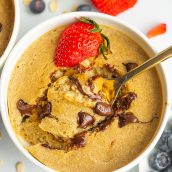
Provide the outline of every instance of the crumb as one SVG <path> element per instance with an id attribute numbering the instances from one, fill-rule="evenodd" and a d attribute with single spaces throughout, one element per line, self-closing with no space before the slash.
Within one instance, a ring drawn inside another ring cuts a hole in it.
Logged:
<path id="1" fill-rule="evenodd" d="M 30 4 L 32 0 L 23 0 L 23 4 L 25 5 L 29 5 Z"/>
<path id="2" fill-rule="evenodd" d="M 73 5 L 71 9 L 72 12 L 76 11 L 76 10 L 78 7 L 79 6 Z"/>
<path id="3" fill-rule="evenodd" d="M 2 161 L 4 160 L 0 160 L 0 166 L 2 166 L 4 162 Z"/>
<path id="4" fill-rule="evenodd" d="M 16 168 L 17 172 L 24 172 L 23 163 L 19 161 L 19 162 L 16 163 Z"/>
<path id="5" fill-rule="evenodd" d="M 50 11 L 54 13 L 55 12 L 58 10 L 58 0 L 51 0 L 49 6 Z"/>
<path id="6" fill-rule="evenodd" d="M 2 140 L 2 134 L 0 130 L 0 140 Z"/>

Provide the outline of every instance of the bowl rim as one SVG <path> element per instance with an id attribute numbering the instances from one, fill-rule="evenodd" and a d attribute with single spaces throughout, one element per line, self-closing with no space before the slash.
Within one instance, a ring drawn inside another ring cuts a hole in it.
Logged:
<path id="1" fill-rule="evenodd" d="M 96 18 L 103 18 L 103 20 L 110 20 L 118 25 L 120 25 L 125 28 L 131 31 L 137 36 L 145 42 L 145 45 L 152 51 L 155 56 L 156 52 L 152 47 L 149 42 L 148 38 L 141 32 L 137 30 L 137 29 L 125 22 L 115 17 L 110 16 L 105 14 L 94 12 L 71 12 L 73 13 L 68 13 L 57 16 L 47 20 L 38 25 L 31 30 L 27 33 L 25 35 L 16 45 L 10 54 L 9 57 L 6 62 L 2 72 L 1 79 L 1 84 L 0 93 L 1 97 L 0 104 L 1 113 L 3 122 L 8 133 L 10 137 L 18 149 L 30 160 L 35 164 L 42 168 L 43 169 L 49 171 L 55 171 L 43 164 L 32 156 L 22 145 L 17 138 L 10 123 L 9 118 L 7 103 L 7 95 L 4 96 L 4 90 L 8 90 L 5 85 L 5 81 L 6 82 L 8 87 L 9 82 L 5 80 L 9 72 L 9 69 L 11 62 L 12 59 L 18 57 L 14 54 L 18 52 L 17 51 L 22 45 L 29 37 L 33 33 L 50 24 L 54 23 L 59 20 L 62 20 L 68 18 L 74 18 L 82 16 L 84 16 Z M 163 119 L 158 130 L 155 135 L 152 142 L 146 147 L 142 153 L 133 160 L 124 166 L 114 171 L 118 172 L 121 172 L 126 171 L 130 169 L 139 163 L 153 148 L 156 144 L 160 137 L 164 129 L 167 122 L 167 116 L 170 107 L 168 103 L 167 103 L 164 114 Z M 164 88 L 166 91 L 166 101 L 168 102 L 170 101 L 168 93 L 169 88 L 162 65 L 160 64 L 159 66 L 161 74 L 164 79 L 165 86 Z M 59 26 L 58 23 L 57 26 Z M 12 70 L 15 68 L 11 69 Z"/>
<path id="2" fill-rule="evenodd" d="M 16 42 L 19 31 L 20 25 L 20 14 L 19 1 L 17 0 L 13 0 L 14 4 L 14 21 L 13 30 L 9 41 L 7 46 L 5 50 L 0 58 L 0 68 L 2 68 L 10 52 L 15 44 L 15 42 Z"/>

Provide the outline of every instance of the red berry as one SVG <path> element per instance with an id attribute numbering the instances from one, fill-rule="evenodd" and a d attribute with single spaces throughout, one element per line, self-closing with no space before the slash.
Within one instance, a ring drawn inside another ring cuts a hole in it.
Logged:
<path id="1" fill-rule="evenodd" d="M 132 7 L 136 4 L 137 0 L 92 0 L 93 3 L 97 8 L 99 10 L 103 13 L 104 13 L 115 16 L 116 15 L 117 15 L 122 12 Z"/>
<path id="2" fill-rule="evenodd" d="M 87 58 L 97 56 L 99 53 L 99 48 L 102 43 L 103 39 L 100 33 L 98 32 L 93 33 L 89 31 L 94 28 L 94 26 L 88 23 L 84 23 L 80 21 L 75 23 L 74 23 L 64 30 L 60 38 L 56 51 L 55 64 L 58 66 L 71 67 L 77 65 Z"/>

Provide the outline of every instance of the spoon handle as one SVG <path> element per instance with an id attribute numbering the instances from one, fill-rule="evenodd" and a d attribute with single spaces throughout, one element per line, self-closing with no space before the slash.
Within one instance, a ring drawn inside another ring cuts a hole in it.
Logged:
<path id="1" fill-rule="evenodd" d="M 124 84 L 133 77 L 153 67 L 159 63 L 171 57 L 172 57 L 172 46 L 169 47 L 155 56 L 156 57 L 151 58 L 145 62 L 141 65 L 129 72 L 122 76 L 120 79 L 122 82 Z"/>

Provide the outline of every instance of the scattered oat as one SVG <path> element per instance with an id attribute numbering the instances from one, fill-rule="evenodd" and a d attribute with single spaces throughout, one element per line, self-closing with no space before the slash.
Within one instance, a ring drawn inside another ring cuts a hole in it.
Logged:
<path id="1" fill-rule="evenodd" d="M 19 162 L 16 163 L 16 171 L 19 172 L 24 172 L 24 170 L 23 163 L 19 161 Z"/>
<path id="2" fill-rule="evenodd" d="M 25 5 L 29 5 L 30 4 L 32 0 L 23 0 L 23 4 Z"/>
<path id="3" fill-rule="evenodd" d="M 50 4 L 49 5 L 50 11 L 54 13 L 55 12 L 58 10 L 58 0 L 50 0 Z"/>
<path id="4" fill-rule="evenodd" d="M 0 130 L 0 140 L 2 140 L 2 134 Z"/>
<path id="5" fill-rule="evenodd" d="M 4 160 L 0 160 L 0 166 L 2 166 L 4 162 L 2 161 Z"/>
<path id="6" fill-rule="evenodd" d="M 67 13 L 71 11 L 65 10 L 64 9 L 63 13 Z"/>
<path id="7" fill-rule="evenodd" d="M 72 12 L 76 11 L 78 7 L 79 6 L 73 5 L 71 9 Z"/>

